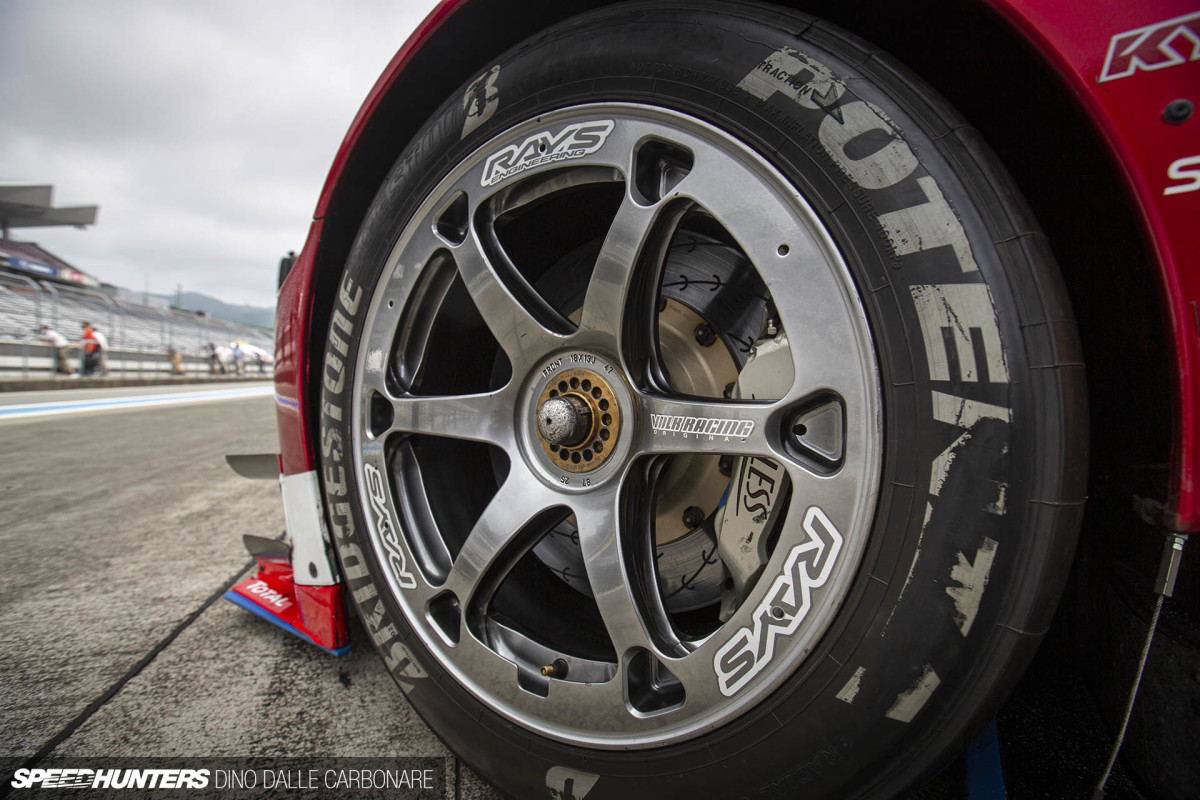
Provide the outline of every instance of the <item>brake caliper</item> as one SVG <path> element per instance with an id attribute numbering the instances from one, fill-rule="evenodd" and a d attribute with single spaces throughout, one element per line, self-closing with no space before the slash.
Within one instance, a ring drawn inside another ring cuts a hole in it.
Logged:
<path id="1" fill-rule="evenodd" d="M 720 617 L 723 622 L 735 613 L 764 567 L 768 558 L 767 541 L 783 508 L 790 481 L 782 464 L 768 457 L 735 457 L 731 472 L 732 478 L 727 502 L 717 520 L 717 550 L 730 578 L 723 592 Z M 790 348 L 785 333 L 781 332 L 773 337 L 758 339 L 731 392 L 734 399 L 782 398 L 791 387 L 794 377 Z"/>

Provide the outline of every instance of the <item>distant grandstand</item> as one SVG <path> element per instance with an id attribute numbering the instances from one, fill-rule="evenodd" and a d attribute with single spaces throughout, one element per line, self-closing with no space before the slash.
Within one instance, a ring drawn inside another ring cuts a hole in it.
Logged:
<path id="1" fill-rule="evenodd" d="M 0 186 L 0 371 L 43 369 L 51 357 L 40 344 L 40 327 L 46 324 L 74 342 L 79 339 L 82 322 L 88 321 L 107 336 L 114 370 L 139 372 L 160 367 L 169 349 L 184 354 L 189 371 L 207 371 L 209 344 L 228 345 L 234 341 L 247 343 L 270 354 L 273 348 L 273 331 L 212 318 L 205 314 L 170 308 L 162 298 L 147 297 L 102 282 L 34 243 L 10 239 L 9 228 L 68 224 L 80 226 L 94 222 L 96 207 L 57 209 L 50 207 L 51 186 Z"/>
<path id="2" fill-rule="evenodd" d="M 205 315 L 131 302 L 115 291 L 71 285 L 39 279 L 8 269 L 2 260 L 9 241 L 0 240 L 0 339 L 16 340 L 38 340 L 40 325 L 47 324 L 70 339 L 77 339 L 84 321 L 90 321 L 107 336 L 111 348 L 164 352 L 169 346 L 183 353 L 203 354 L 209 343 L 226 344 L 232 341 L 244 341 L 269 351 L 273 348 L 272 331 L 209 318 Z"/>

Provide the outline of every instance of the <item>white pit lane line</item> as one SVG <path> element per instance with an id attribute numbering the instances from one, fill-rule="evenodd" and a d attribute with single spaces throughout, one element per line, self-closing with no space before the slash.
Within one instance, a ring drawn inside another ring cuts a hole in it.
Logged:
<path id="1" fill-rule="evenodd" d="M 86 412 L 111 411 L 150 407 L 189 404 L 222 400 L 240 399 L 273 395 L 274 389 L 273 385 L 167 394 L 115 397 L 15 405 L 0 407 L 0 421 Z"/>

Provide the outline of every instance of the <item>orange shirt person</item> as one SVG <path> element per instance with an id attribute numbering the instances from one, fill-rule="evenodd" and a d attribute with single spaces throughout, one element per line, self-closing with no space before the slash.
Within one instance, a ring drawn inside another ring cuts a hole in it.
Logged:
<path id="1" fill-rule="evenodd" d="M 94 328 L 87 322 L 82 323 L 83 332 L 81 340 L 82 367 L 81 371 L 84 376 L 92 375 L 98 363 L 100 345 L 95 336 Z"/>

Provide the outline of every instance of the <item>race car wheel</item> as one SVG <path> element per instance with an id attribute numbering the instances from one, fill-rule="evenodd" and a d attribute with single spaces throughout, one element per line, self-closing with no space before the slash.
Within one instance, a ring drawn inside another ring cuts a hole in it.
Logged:
<path id="1" fill-rule="evenodd" d="M 366 628 L 413 706 L 456 752 L 506 792 L 522 797 L 773 797 L 802 787 L 808 797 L 889 796 L 912 784 L 964 745 L 997 709 L 1047 626 L 1074 547 L 1085 477 L 1083 378 L 1073 327 L 1051 254 L 1013 187 L 974 132 L 913 75 L 832 26 L 756 4 L 654 3 L 617 6 L 565 22 L 509 52 L 444 104 L 402 153 L 363 221 L 334 302 L 324 359 L 321 428 L 324 491 L 343 574 Z"/>

